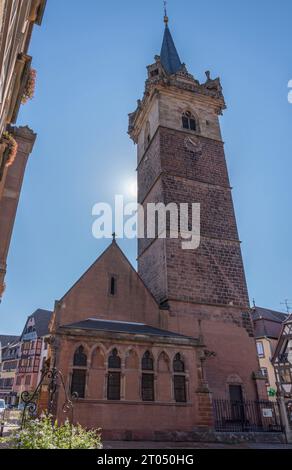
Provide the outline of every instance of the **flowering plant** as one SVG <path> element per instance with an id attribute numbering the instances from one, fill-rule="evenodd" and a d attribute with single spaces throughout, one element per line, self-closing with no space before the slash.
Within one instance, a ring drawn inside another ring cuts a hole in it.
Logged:
<path id="1" fill-rule="evenodd" d="M 52 416 L 48 414 L 42 414 L 39 418 L 30 420 L 27 423 L 25 428 L 21 430 L 15 431 L 10 442 L 10 447 L 20 449 L 101 449 L 102 447 L 100 434 L 96 431 L 88 431 L 80 425 L 72 425 L 67 419 L 64 424 L 59 426 L 57 422 L 52 423 Z"/>
<path id="2" fill-rule="evenodd" d="M 6 131 L 4 132 L 3 133 L 3 139 L 7 141 L 8 145 L 9 151 L 8 159 L 6 163 L 6 167 L 11 166 L 14 161 L 17 154 L 18 146 L 18 144 L 14 138 L 13 135 Z"/>
<path id="3" fill-rule="evenodd" d="M 30 69 L 28 79 L 25 88 L 22 98 L 22 102 L 23 104 L 27 103 L 27 101 L 32 99 L 34 95 L 35 90 L 36 78 L 37 73 L 35 69 Z"/>

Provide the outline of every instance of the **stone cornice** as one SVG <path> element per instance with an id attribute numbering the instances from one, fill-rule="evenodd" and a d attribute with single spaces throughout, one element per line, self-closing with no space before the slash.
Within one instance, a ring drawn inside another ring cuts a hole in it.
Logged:
<path id="1" fill-rule="evenodd" d="M 189 347 L 196 347 L 201 346 L 199 339 L 195 338 L 181 337 L 168 337 L 155 335 L 155 336 L 145 334 L 141 334 L 116 332 L 112 332 L 97 330 L 87 329 L 69 328 L 65 326 L 60 326 L 56 331 L 56 335 L 66 336 L 74 340 L 76 337 L 85 337 L 89 339 L 100 340 L 111 340 L 123 342 L 129 342 L 134 344 L 141 343 L 152 343 L 156 346 L 163 345 L 179 345 Z"/>
<path id="2" fill-rule="evenodd" d="M 141 121 L 143 121 L 145 113 L 149 106 L 154 95 L 164 91 L 171 92 L 177 94 L 179 91 L 194 94 L 198 97 L 209 100 L 209 105 L 214 108 L 218 114 L 222 114 L 222 112 L 226 107 L 219 77 L 213 80 L 212 80 L 209 73 L 207 73 L 207 80 L 205 83 L 201 84 L 190 75 L 185 68 L 176 74 L 171 76 L 166 76 L 159 65 L 159 61 L 157 59 L 157 65 L 160 72 L 158 76 L 150 77 L 146 80 L 144 96 L 142 100 L 138 100 L 138 105 L 135 111 L 129 114 L 129 127 L 128 132 L 133 141 L 136 143 L 141 125 Z"/>

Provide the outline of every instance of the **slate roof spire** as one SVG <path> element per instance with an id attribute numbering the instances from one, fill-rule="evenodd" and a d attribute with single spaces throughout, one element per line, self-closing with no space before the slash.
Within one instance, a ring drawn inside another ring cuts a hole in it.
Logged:
<path id="1" fill-rule="evenodd" d="M 177 73 L 181 69 L 183 64 L 182 64 L 169 29 L 168 24 L 169 19 L 168 19 L 166 7 L 166 2 L 164 2 L 165 12 L 164 18 L 165 28 L 162 46 L 160 56 L 161 63 L 164 69 L 169 75 Z"/>

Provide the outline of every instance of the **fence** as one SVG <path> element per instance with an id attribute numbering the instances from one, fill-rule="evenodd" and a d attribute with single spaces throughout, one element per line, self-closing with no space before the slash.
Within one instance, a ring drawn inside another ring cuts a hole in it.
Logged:
<path id="1" fill-rule="evenodd" d="M 22 415 L 22 411 L 18 410 L 11 410 L 5 409 L 4 411 L 0 412 L 0 437 L 2 437 L 4 433 L 4 431 L 8 432 L 14 429 L 16 429 L 20 426 Z"/>
<path id="2" fill-rule="evenodd" d="M 221 399 L 213 399 L 213 405 L 215 424 L 215 430 L 219 432 L 282 432 L 283 430 L 281 422 L 279 405 L 278 402 L 266 401 L 233 401 Z"/>

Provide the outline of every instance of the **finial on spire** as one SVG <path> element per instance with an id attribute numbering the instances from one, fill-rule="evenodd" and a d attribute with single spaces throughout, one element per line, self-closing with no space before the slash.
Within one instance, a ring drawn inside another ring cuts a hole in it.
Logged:
<path id="1" fill-rule="evenodd" d="M 164 22 L 167 27 L 169 19 L 169 17 L 168 19 L 167 10 L 167 0 L 164 0 Z"/>

